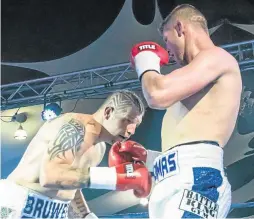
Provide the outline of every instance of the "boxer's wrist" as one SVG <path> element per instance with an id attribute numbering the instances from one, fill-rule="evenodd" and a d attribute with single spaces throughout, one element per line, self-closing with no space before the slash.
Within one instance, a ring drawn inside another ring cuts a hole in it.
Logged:
<path id="1" fill-rule="evenodd" d="M 116 186 L 117 178 L 116 169 L 113 167 L 90 167 L 90 175 L 89 188 L 99 189 L 116 190 Z"/>
<path id="2" fill-rule="evenodd" d="M 158 156 L 162 154 L 162 153 L 158 151 L 148 150 L 147 149 L 147 153 L 146 166 L 149 171 L 149 172 L 153 172 L 153 165 L 154 161 Z"/>
<path id="3" fill-rule="evenodd" d="M 135 67 L 139 80 L 143 74 L 148 71 L 155 71 L 159 73 L 160 73 L 160 59 L 157 54 L 153 53 L 155 52 L 147 51 L 143 51 L 136 55 L 134 59 L 135 65 Z"/>

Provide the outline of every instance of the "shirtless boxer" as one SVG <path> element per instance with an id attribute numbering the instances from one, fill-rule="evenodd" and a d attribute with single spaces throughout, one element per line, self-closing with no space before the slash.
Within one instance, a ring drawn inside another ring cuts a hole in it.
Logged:
<path id="1" fill-rule="evenodd" d="M 227 143 L 235 126 L 239 109 L 242 86 L 241 75 L 237 61 L 226 51 L 214 45 L 209 36 L 206 19 L 201 12 L 191 5 L 184 4 L 177 7 L 167 16 L 161 26 L 161 30 L 168 52 L 159 45 L 153 42 L 145 42 L 135 45 L 132 49 L 132 62 L 141 81 L 144 95 L 150 107 L 156 109 L 168 109 L 162 125 L 170 121 L 169 130 L 163 129 L 163 135 L 168 135 L 167 142 L 163 141 L 162 150 L 163 154 L 156 158 L 154 162 L 154 175 L 156 183 L 151 195 L 149 205 L 149 214 L 151 218 L 225 218 L 229 211 L 231 203 L 231 188 L 223 169 L 223 148 Z M 166 75 L 160 74 L 160 66 L 168 63 L 168 53 L 179 64 L 184 66 Z"/>
<path id="2" fill-rule="evenodd" d="M 85 188 L 107 189 L 121 191 L 133 189 L 139 197 L 148 195 L 150 191 L 151 187 L 149 180 L 149 173 L 144 165 L 131 163 L 130 162 L 121 164 L 114 167 L 96 167 L 101 161 L 105 152 L 105 142 L 112 144 L 113 142 L 126 140 L 134 133 L 137 126 L 141 123 L 144 112 L 144 106 L 141 100 L 135 93 L 128 91 L 119 91 L 110 96 L 95 114 L 91 115 L 76 113 L 67 113 L 55 119 L 44 124 L 30 143 L 20 162 L 14 171 L 9 175 L 7 179 L 0 181 L 0 197 L 1 215 L 5 214 L 5 218 L 67 218 L 69 206 L 71 205 L 71 212 L 68 214 L 77 217 L 97 218 L 94 214 L 90 212 L 80 189 Z M 108 158 L 114 160 L 114 153 Z"/>

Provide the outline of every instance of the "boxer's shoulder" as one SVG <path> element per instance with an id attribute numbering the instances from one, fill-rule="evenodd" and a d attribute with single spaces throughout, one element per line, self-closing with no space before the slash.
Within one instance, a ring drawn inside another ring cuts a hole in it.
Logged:
<path id="1" fill-rule="evenodd" d="M 77 147 L 79 148 L 81 153 L 85 151 L 94 144 L 101 131 L 101 124 L 94 120 L 92 116 L 87 114 L 75 113 L 67 113 L 49 122 L 48 125 L 44 126 L 43 130 L 41 130 L 43 136 L 51 142 L 61 143 L 61 145 L 66 146 L 68 141 L 68 148 L 73 150 Z M 49 149 L 56 147 L 53 145 L 49 145 Z M 74 139 L 71 142 L 70 139 Z M 43 133 L 47 133 L 46 135 Z M 72 143 L 72 145 L 69 144 Z"/>
<path id="2" fill-rule="evenodd" d="M 88 114 L 76 113 L 70 113 L 66 115 L 67 120 L 70 121 L 74 121 L 78 123 L 82 126 L 83 126 L 87 133 L 99 134 L 101 131 L 102 125 L 95 120 L 92 115 Z"/>
<path id="3" fill-rule="evenodd" d="M 218 47 L 216 47 L 212 50 L 211 55 L 212 58 L 208 58 L 211 60 L 212 68 L 220 73 L 220 77 L 217 78 L 216 82 L 219 81 L 223 88 L 227 87 L 227 90 L 230 87 L 237 91 L 237 92 L 241 90 L 241 74 L 238 62 L 237 61 L 232 55 L 222 48 Z"/>
<path id="4" fill-rule="evenodd" d="M 201 51 L 195 58 L 194 60 L 197 60 L 197 62 L 201 62 L 206 64 L 208 68 L 209 67 L 210 67 L 215 70 L 218 69 L 219 71 L 223 70 L 224 73 L 230 72 L 233 69 L 237 70 L 239 69 L 237 60 L 228 52 L 222 48 L 220 47 L 214 46 L 214 47 Z"/>
<path id="5" fill-rule="evenodd" d="M 52 130 L 52 128 L 56 130 L 62 129 L 64 125 L 64 127 L 70 125 L 74 126 L 81 127 L 88 132 L 96 133 L 100 133 L 101 129 L 101 124 L 97 122 L 97 121 L 93 119 L 92 115 L 79 113 L 66 113 L 52 120 L 47 122 L 45 125 L 47 126 L 50 125 Z"/>
<path id="6" fill-rule="evenodd" d="M 206 77 L 210 82 L 209 84 L 213 83 L 213 84 L 218 82 L 221 81 L 224 88 L 225 84 L 224 81 L 226 81 L 226 84 L 232 84 L 232 81 L 235 81 L 237 84 L 240 80 L 240 71 L 239 66 L 237 61 L 232 55 L 222 48 L 214 46 L 210 48 L 203 50 L 196 55 L 196 56 L 186 68 L 189 72 L 195 70 L 195 72 L 200 72 L 201 74 L 205 72 Z M 230 83 L 227 81 L 231 81 Z"/>

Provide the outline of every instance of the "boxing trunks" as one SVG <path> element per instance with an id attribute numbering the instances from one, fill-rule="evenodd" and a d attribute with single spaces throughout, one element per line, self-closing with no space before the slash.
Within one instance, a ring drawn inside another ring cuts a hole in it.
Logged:
<path id="1" fill-rule="evenodd" d="M 49 198 L 26 188 L 18 185 L 13 182 L 9 180 L 0 180 L 0 200 L 1 214 L 1 218 L 10 219 L 10 218 L 14 219 L 23 218 L 52 218 L 56 219 L 61 218 L 68 218 L 68 214 L 69 202 L 62 201 Z"/>
<path id="2" fill-rule="evenodd" d="M 230 210 L 231 202 L 231 187 L 226 176 L 225 175 L 223 165 L 223 150 L 217 142 L 209 141 L 197 141 L 176 146 L 156 158 L 154 162 L 153 172 L 155 183 L 149 202 L 149 218 L 162 218 L 166 219 L 171 218 L 177 219 L 184 218 L 225 218 Z"/>

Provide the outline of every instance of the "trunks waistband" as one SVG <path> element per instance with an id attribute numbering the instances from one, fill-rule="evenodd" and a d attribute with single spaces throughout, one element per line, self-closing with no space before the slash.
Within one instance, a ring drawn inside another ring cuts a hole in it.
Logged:
<path id="1" fill-rule="evenodd" d="M 183 177 L 187 177 L 188 173 L 190 173 L 194 167 L 206 167 L 213 168 L 218 170 L 223 171 L 223 151 L 217 142 L 211 141 L 194 141 L 178 145 L 166 151 L 155 159 L 153 163 L 153 175 L 160 181 L 171 176 L 181 174 L 186 175 Z M 187 146 L 191 144 L 193 146 Z"/>
<path id="2" fill-rule="evenodd" d="M 65 201 L 51 198 L 23 186 L 19 185 L 14 182 L 10 180 L 6 179 L 7 180 L 0 180 L 0 186 L 1 194 L 4 198 L 0 201 L 0 205 L 15 210 L 17 217 L 14 218 L 52 218 L 57 219 L 62 218 L 67 219 L 69 204 L 70 206 L 70 201 Z"/>
<path id="3" fill-rule="evenodd" d="M 196 144 L 194 145 L 199 144 L 206 144 L 220 147 L 219 143 L 217 141 L 205 140 L 201 140 L 197 141 L 193 141 L 184 143 L 178 144 L 167 150 L 164 152 L 170 151 L 170 150 L 175 148 L 178 147 L 182 146 L 191 145 Z"/>

